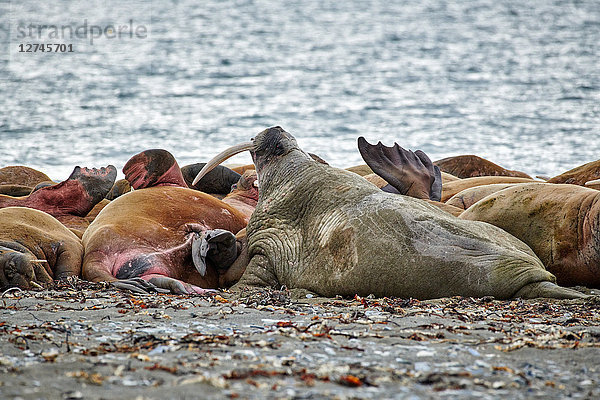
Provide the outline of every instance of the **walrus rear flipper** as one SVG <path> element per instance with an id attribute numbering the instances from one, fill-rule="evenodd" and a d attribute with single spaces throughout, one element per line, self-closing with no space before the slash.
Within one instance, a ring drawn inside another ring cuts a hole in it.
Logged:
<path id="1" fill-rule="evenodd" d="M 369 167 L 378 175 L 384 179 L 401 194 L 413 197 L 438 201 L 441 199 L 441 173 L 425 153 L 419 150 L 415 152 L 403 149 L 396 142 L 393 147 L 387 147 L 380 142 L 376 145 L 369 144 L 364 137 L 359 137 L 358 142 L 359 152 Z"/>
<path id="2" fill-rule="evenodd" d="M 192 258 L 194 265 L 201 276 L 205 276 L 207 267 L 206 263 L 208 259 L 217 270 L 225 270 L 229 268 L 237 258 L 238 250 L 236 238 L 230 231 L 219 229 L 205 231 L 201 234 L 194 236 L 192 243 Z"/>
<path id="3" fill-rule="evenodd" d="M 91 211 L 93 207 L 105 197 L 112 187 L 116 178 L 117 172 L 114 166 L 110 165 L 99 169 L 94 168 L 90 169 L 76 166 L 67 180 L 55 185 L 44 187 L 32 192 L 24 202 L 23 206 L 38 209 L 46 212 L 54 216 L 67 215 L 72 215 L 84 217 Z"/>
<path id="4" fill-rule="evenodd" d="M 524 299 L 543 298 L 572 299 L 584 298 L 588 298 L 589 296 L 573 289 L 561 287 L 553 283 L 546 281 L 541 282 L 536 282 L 528 284 L 519 290 L 512 298 L 522 298 Z"/>
<path id="5" fill-rule="evenodd" d="M 123 279 L 110 282 L 111 285 L 116 288 L 122 290 L 128 290 L 137 293 L 145 294 L 153 292 L 162 293 L 170 293 L 170 289 L 163 289 L 152 284 L 139 277 L 128 279 Z"/>
<path id="6" fill-rule="evenodd" d="M 153 275 L 147 276 L 148 280 L 138 277 L 127 279 L 123 279 L 110 282 L 111 285 L 116 288 L 122 290 L 128 290 L 137 293 L 145 294 L 150 293 L 160 293 L 185 294 L 209 294 L 217 292 L 211 289 L 204 289 L 167 276 L 152 274 Z"/>

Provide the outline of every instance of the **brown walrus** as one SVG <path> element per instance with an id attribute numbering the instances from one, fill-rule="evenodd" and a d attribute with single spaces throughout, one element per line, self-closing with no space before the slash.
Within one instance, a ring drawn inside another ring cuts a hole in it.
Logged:
<path id="1" fill-rule="evenodd" d="M 246 227 L 247 214 L 207 194 L 187 187 L 177 163 L 172 155 L 165 150 L 154 149 L 145 151 L 132 157 L 123 168 L 123 172 L 135 190 L 114 200 L 102 210 L 83 235 L 85 254 L 83 265 L 83 277 L 88 280 L 113 282 L 117 287 L 141 291 L 150 290 L 155 287 L 177 293 L 205 293 L 207 289 L 219 287 L 219 279 L 236 259 L 242 246 L 233 235 Z M 239 189 L 234 199 L 240 202 Z"/>
<path id="2" fill-rule="evenodd" d="M 80 276 L 83 251 L 81 241 L 55 218 L 44 212 L 29 208 L 17 207 L 7 207 L 0 210 L 0 288 L 16 286 L 25 289 L 30 289 L 39 285 L 71 276 Z"/>
<path id="3" fill-rule="evenodd" d="M 483 198 L 491 194 L 518 184 L 502 183 L 498 183 L 496 184 L 491 184 L 471 187 L 459 192 L 447 200 L 444 204 L 450 205 L 465 210 Z"/>
<path id="4" fill-rule="evenodd" d="M 50 181 L 52 180 L 44 173 L 29 167 L 23 166 L 8 166 L 6 167 L 0 168 L 0 185 L 20 185 L 32 188 L 36 186 L 39 182 Z"/>
<path id="5" fill-rule="evenodd" d="M 564 184 L 530 183 L 517 185 L 497 192 L 480 200 L 461 214 L 460 219 L 483 221 L 499 227 L 510 233 L 529 245 L 550 272 L 557 276 L 557 282 L 562 285 L 581 285 L 595 287 L 600 287 L 600 191 L 574 185 Z"/>
<path id="6" fill-rule="evenodd" d="M 0 168 L 0 194 L 16 197 L 20 197 L 29 195 L 38 183 L 51 180 L 46 174 L 31 168 L 24 166 L 7 166 L 9 167 Z"/>
<path id="7" fill-rule="evenodd" d="M 443 184 L 442 188 L 441 201 L 445 202 L 453 196 L 462 191 L 469 188 L 478 186 L 494 184 L 507 183 L 515 184 L 518 183 L 531 183 L 535 181 L 533 179 L 516 177 L 496 176 L 483 176 L 479 177 L 476 177 L 461 179 Z"/>
<path id="8" fill-rule="evenodd" d="M 530 178 L 532 177 L 522 171 L 508 170 L 490 161 L 474 155 L 462 155 L 445 158 L 434 162 L 434 164 L 440 168 L 440 170 L 446 172 L 463 179 L 468 178 L 482 176 L 504 176 L 515 177 Z"/>
<path id="9" fill-rule="evenodd" d="M 582 186 L 586 184 L 586 182 L 595 180 L 600 178 L 600 159 L 577 167 L 551 178 L 546 182 L 551 183 L 556 183 L 573 184 Z"/>
<path id="10" fill-rule="evenodd" d="M 278 126 L 259 133 L 252 142 L 240 144 L 218 155 L 206 165 L 208 169 L 236 152 L 250 150 L 260 181 L 259 201 L 247 227 L 249 265 L 235 288 L 242 289 L 248 285 L 305 289 L 325 296 L 346 295 L 365 295 L 409 297 L 424 299 L 458 295 L 467 296 L 492 296 L 502 299 L 514 297 L 540 297 L 577 298 L 586 297 L 579 292 L 554 285 L 554 276 L 545 270 L 541 262 L 525 244 L 502 230 L 489 224 L 458 219 L 419 199 L 383 192 L 356 174 L 315 162 L 299 148 L 294 138 Z M 196 179 L 202 178 L 203 170 Z"/>

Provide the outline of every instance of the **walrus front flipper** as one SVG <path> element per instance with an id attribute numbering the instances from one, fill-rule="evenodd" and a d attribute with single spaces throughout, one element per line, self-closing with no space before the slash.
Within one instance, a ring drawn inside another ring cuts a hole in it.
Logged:
<path id="1" fill-rule="evenodd" d="M 519 290 L 512 298 L 521 298 L 525 299 L 540 298 L 574 299 L 583 298 L 588 298 L 589 296 L 573 289 L 562 287 L 548 281 L 536 282 L 528 284 Z"/>
<path id="2" fill-rule="evenodd" d="M 401 147 L 395 142 L 393 147 L 388 147 L 379 142 L 375 145 L 369 144 L 364 137 L 358 137 L 358 146 L 360 154 L 369 167 L 378 175 L 384 179 L 392 186 L 397 189 L 400 194 L 423 199 L 437 200 L 441 199 L 441 173 L 425 153 L 419 150 L 414 153 Z"/>
<path id="3" fill-rule="evenodd" d="M 206 263 L 208 259 L 217 270 L 225 270 L 229 268 L 237 258 L 238 252 L 238 248 L 235 236 L 230 231 L 219 229 L 205 231 L 201 234 L 195 235 L 192 242 L 192 258 L 194 265 L 201 276 L 205 276 L 207 267 Z"/>

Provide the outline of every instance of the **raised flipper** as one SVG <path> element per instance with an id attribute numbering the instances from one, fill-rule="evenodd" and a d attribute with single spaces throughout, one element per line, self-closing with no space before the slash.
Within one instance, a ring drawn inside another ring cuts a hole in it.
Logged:
<path id="1" fill-rule="evenodd" d="M 34 287 L 40 287 L 40 284 L 52 282 L 52 278 L 44 266 L 48 266 L 48 261 L 35 258 L 31 253 L 19 251 L 5 246 L 0 246 L 0 288 L 17 287 L 24 289 L 31 289 Z"/>
<path id="2" fill-rule="evenodd" d="M 413 197 L 438 201 L 441 199 L 441 189 L 442 185 L 441 172 L 421 149 L 414 152 L 404 149 L 395 142 L 393 147 L 387 147 L 380 142 L 376 145 L 369 144 L 363 136 L 358 138 L 358 147 L 362 157 L 370 168 L 389 183 L 390 187 L 385 186 L 382 190 L 392 192 L 396 191 L 401 194 Z"/>
<path id="3" fill-rule="evenodd" d="M 219 229 L 205 231 L 195 235 L 192 242 L 192 258 L 194 265 L 201 276 L 206 276 L 207 260 L 218 270 L 222 271 L 228 269 L 236 259 L 239 251 L 235 237 L 230 231 Z"/>
<path id="4" fill-rule="evenodd" d="M 117 172 L 114 166 L 110 165 L 104 168 L 96 169 L 97 168 L 90 169 L 77 166 L 67 180 L 55 185 L 41 188 L 33 192 L 22 205 L 23 206 L 34 208 L 47 212 L 53 216 L 70 214 L 82 217 L 86 216 L 91 209 L 99 202 L 103 199 L 112 187 L 116 178 Z"/>
<path id="5" fill-rule="evenodd" d="M 520 289 L 517 293 L 513 295 L 513 298 L 521 298 L 525 299 L 542 298 L 572 299 L 586 298 L 591 297 L 576 290 L 559 286 L 551 282 L 545 281 L 540 282 L 535 282 L 527 285 Z"/>
<path id="6" fill-rule="evenodd" d="M 160 149 L 150 149 L 137 154 L 129 159 L 123 168 L 125 178 L 135 190 L 149 187 L 165 185 L 185 187 L 187 186 L 183 178 L 180 168 L 173 155 L 166 150 Z"/>

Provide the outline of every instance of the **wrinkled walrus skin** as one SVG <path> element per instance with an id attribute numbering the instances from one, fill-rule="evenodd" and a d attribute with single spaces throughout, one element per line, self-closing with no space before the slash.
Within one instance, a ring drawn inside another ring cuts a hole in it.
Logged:
<path id="1" fill-rule="evenodd" d="M 260 184 L 259 201 L 247 228 L 249 248 L 249 265 L 235 289 L 241 289 L 245 286 L 267 286 L 305 289 L 324 296 L 345 295 L 364 295 L 408 297 L 427 299 L 458 295 L 479 297 L 492 296 L 501 299 L 516 297 L 544 297 L 573 298 L 584 297 L 578 292 L 553 285 L 554 276 L 545 270 L 541 262 L 524 243 L 494 226 L 480 222 L 460 220 L 419 199 L 383 192 L 356 174 L 315 162 L 297 146 L 295 139 L 278 126 L 259 133 L 253 142 L 251 153 L 258 172 Z"/>
<path id="2" fill-rule="evenodd" d="M 42 284 L 72 276 L 80 276 L 83 253 L 83 247 L 79 238 L 52 216 L 44 212 L 30 208 L 18 207 L 7 207 L 0 210 L 0 288 L 15 286 L 24 289 L 33 289 L 32 281 L 36 284 Z"/>
<path id="3" fill-rule="evenodd" d="M 529 245 L 542 261 L 548 270 L 557 277 L 557 282 L 562 285 L 581 285 L 591 287 L 600 287 L 600 191 L 570 184 L 531 183 L 519 185 L 502 190 L 484 198 L 473 205 L 461 214 L 460 218 L 487 222 L 505 230 Z"/>

